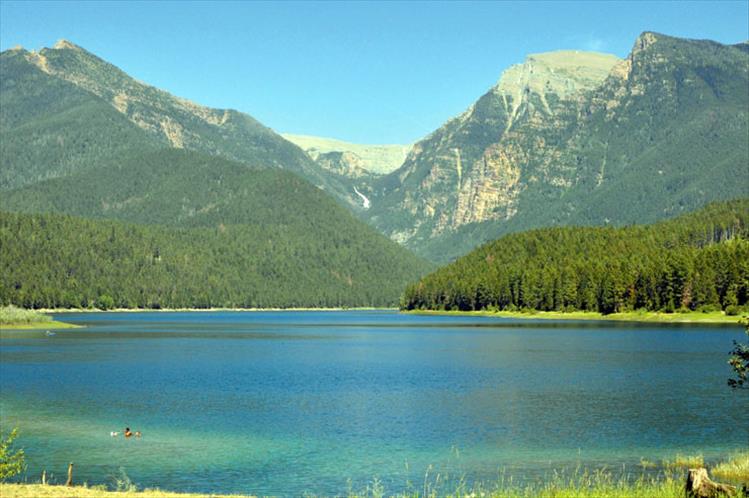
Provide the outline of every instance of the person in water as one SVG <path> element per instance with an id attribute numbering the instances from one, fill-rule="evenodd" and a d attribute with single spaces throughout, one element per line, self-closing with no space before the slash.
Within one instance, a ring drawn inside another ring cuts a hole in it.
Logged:
<path id="1" fill-rule="evenodd" d="M 127 438 L 128 438 L 134 435 L 133 434 L 130 429 L 131 428 L 127 427 L 124 432 L 124 436 Z"/>

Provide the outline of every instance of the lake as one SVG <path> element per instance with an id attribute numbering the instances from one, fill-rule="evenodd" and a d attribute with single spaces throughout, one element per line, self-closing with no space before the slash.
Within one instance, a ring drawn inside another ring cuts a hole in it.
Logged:
<path id="1" fill-rule="evenodd" d="M 27 479 L 36 481 L 44 468 L 63 483 L 68 461 L 74 461 L 76 482 L 109 483 L 123 471 L 139 486 L 185 491 L 253 493 L 265 495 L 340 494 L 380 482 L 387 493 L 423 488 L 424 482 L 449 487 L 454 480 L 532 482 L 549 477 L 553 469 L 609 467 L 637 472 L 640 459 L 658 460 L 679 453 L 701 453 L 711 459 L 749 445 L 749 397 L 725 386 L 731 371 L 726 362 L 733 340 L 746 340 L 740 326 L 638 324 L 405 315 L 387 311 L 320 312 L 210 312 L 66 313 L 54 318 L 87 326 L 46 335 L 44 331 L 2 331 L 0 346 L 0 415 L 3 431 L 18 425 L 29 465 Z M 140 439 L 109 436 L 127 426 L 144 434 Z"/>

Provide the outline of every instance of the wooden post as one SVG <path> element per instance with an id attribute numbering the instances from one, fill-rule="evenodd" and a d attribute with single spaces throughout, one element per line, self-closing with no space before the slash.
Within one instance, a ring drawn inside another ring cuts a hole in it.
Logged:
<path id="1" fill-rule="evenodd" d="M 73 463 L 72 461 L 69 465 L 68 470 L 68 476 L 66 486 L 73 486 Z"/>
<path id="2" fill-rule="evenodd" d="M 43 471 L 41 477 L 41 483 L 42 485 L 46 485 L 47 484 L 46 480 L 47 481 L 46 469 L 44 470 Z"/>
<path id="3" fill-rule="evenodd" d="M 733 486 L 712 481 L 708 476 L 707 469 L 704 468 L 688 469 L 687 481 L 685 490 L 687 498 L 709 498 L 732 497 L 737 496 L 737 489 Z"/>

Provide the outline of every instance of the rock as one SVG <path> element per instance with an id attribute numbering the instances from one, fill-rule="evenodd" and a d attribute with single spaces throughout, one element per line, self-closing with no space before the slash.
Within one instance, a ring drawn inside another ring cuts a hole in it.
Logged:
<path id="1" fill-rule="evenodd" d="M 738 496 L 737 489 L 733 486 L 712 481 L 708 476 L 707 469 L 703 468 L 698 468 L 694 469 L 689 469 L 687 477 L 686 488 L 686 498 L 707 498 L 730 497 Z"/>

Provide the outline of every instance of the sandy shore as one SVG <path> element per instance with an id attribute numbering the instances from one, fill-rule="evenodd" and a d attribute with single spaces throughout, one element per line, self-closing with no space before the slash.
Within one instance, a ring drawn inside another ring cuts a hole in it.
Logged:
<path id="1" fill-rule="evenodd" d="M 504 318 L 538 319 L 555 320 L 588 320 L 642 322 L 677 323 L 709 323 L 738 324 L 742 319 L 742 315 L 726 315 L 723 311 L 706 313 L 698 312 L 676 313 L 642 312 L 637 311 L 604 315 L 600 313 L 579 311 L 569 312 L 553 312 L 537 311 L 532 312 L 488 311 L 452 311 L 414 310 L 403 313 L 426 315 L 461 316 L 474 316 Z"/>

